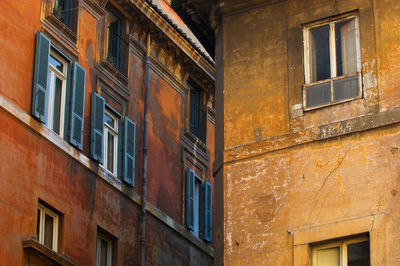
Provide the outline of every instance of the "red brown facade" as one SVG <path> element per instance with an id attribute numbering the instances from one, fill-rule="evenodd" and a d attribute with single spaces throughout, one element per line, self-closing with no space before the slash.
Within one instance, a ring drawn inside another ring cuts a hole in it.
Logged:
<path id="1" fill-rule="evenodd" d="M 4 236 L 0 249 L 0 261 L 6 265 L 97 265 L 139 265 L 141 261 L 141 243 L 145 243 L 145 265 L 212 265 L 214 255 L 212 232 L 213 179 L 210 165 L 214 159 L 214 78 L 213 61 L 189 34 L 177 15 L 162 1 L 152 5 L 145 1 L 56 1 L 4 1 L 0 10 L 0 45 L 3 51 L 0 60 L 0 177 L 0 235 Z M 143 223 L 141 211 L 143 199 L 146 203 L 145 239 L 141 238 Z M 144 128 L 146 104 L 148 111 L 148 130 Z M 191 170 L 195 173 L 192 180 L 187 177 Z M 142 182 L 144 175 L 146 179 L 145 192 Z M 147 146 L 147 159 L 142 155 Z M 147 89 L 148 102 L 144 101 Z"/>

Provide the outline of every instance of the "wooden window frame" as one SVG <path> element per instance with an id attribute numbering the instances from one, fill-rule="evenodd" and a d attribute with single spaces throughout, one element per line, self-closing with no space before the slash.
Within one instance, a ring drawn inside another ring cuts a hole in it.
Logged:
<path id="1" fill-rule="evenodd" d="M 317 21 L 303 26 L 303 47 L 304 69 L 304 78 L 305 82 L 303 86 L 303 108 L 305 111 L 312 110 L 357 99 L 362 98 L 362 73 L 361 44 L 359 16 L 356 12 L 352 12 L 331 18 Z M 354 19 L 355 21 L 356 58 L 356 72 L 339 76 L 337 76 L 336 48 L 335 39 L 335 24 L 349 19 Z M 310 30 L 319 27 L 329 25 L 329 40 L 330 62 L 330 78 L 322 80 L 311 82 L 311 78 L 310 39 Z M 358 96 L 336 101 L 334 99 L 334 89 L 333 82 L 337 80 L 353 77 L 354 76 L 358 76 L 358 85 L 359 89 Z M 324 84 L 326 83 L 330 83 L 331 99 L 329 103 L 308 107 L 307 106 L 307 102 L 306 91 L 307 87 L 311 87 L 317 85 Z"/>
<path id="2" fill-rule="evenodd" d="M 103 168 L 108 172 L 114 175 L 115 176 L 117 176 L 118 164 L 118 150 L 119 132 L 120 128 L 119 127 L 120 116 L 111 110 L 111 108 L 106 105 L 105 107 L 104 114 L 110 116 L 113 120 L 114 118 L 114 128 L 110 127 L 104 120 L 103 141 L 103 146 L 104 144 L 103 153 Z M 114 146 L 113 163 L 114 167 L 113 171 L 110 171 L 107 167 L 108 160 L 107 156 L 108 148 L 108 141 L 107 137 L 108 133 L 111 133 L 114 137 Z"/>
<path id="3" fill-rule="evenodd" d="M 63 64 L 63 70 L 62 72 L 57 69 L 49 62 L 49 72 L 50 72 L 48 88 L 48 96 L 47 111 L 48 113 L 47 117 L 46 126 L 53 131 L 53 127 L 54 109 L 54 103 L 55 85 L 54 87 L 55 78 L 59 78 L 62 82 L 62 90 L 60 104 L 60 127 L 58 135 L 63 138 L 65 129 L 65 117 L 66 99 L 66 95 L 68 75 L 68 65 L 71 61 L 61 56 L 52 46 L 50 50 L 50 57 L 53 57 L 59 61 Z"/>
<path id="4" fill-rule="evenodd" d="M 102 240 L 106 242 L 107 242 L 107 261 L 106 265 L 108 266 L 112 266 L 113 264 L 114 257 L 113 250 L 113 239 L 100 232 L 99 231 L 97 235 L 96 248 L 96 266 L 100 266 L 101 264 L 101 242 Z"/>
<path id="5" fill-rule="evenodd" d="M 318 266 L 317 263 L 317 251 L 320 250 L 336 247 L 339 247 L 339 254 L 340 266 L 347 266 L 347 246 L 350 244 L 358 243 L 362 242 L 369 241 L 369 237 L 367 236 L 361 236 L 359 237 L 351 238 L 343 240 L 334 241 L 327 243 L 319 245 L 313 246 L 312 249 L 312 266 Z"/>
<path id="6" fill-rule="evenodd" d="M 55 251 L 56 252 L 58 251 L 58 247 L 59 227 L 59 215 L 53 211 L 43 205 L 39 203 L 38 207 L 39 213 L 39 218 L 38 216 L 39 223 L 38 242 L 43 245 L 44 245 L 44 225 L 45 227 L 44 220 L 45 214 L 53 218 L 53 238 L 52 245 L 51 249 Z"/>

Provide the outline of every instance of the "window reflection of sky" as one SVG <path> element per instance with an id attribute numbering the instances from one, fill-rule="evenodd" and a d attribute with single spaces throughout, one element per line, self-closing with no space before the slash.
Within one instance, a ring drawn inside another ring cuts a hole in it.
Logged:
<path id="1" fill-rule="evenodd" d="M 106 114 L 104 116 L 104 122 L 110 126 L 110 127 L 114 128 L 114 119 L 109 116 Z"/>
<path id="2" fill-rule="evenodd" d="M 52 56 L 50 56 L 50 64 L 61 72 L 63 72 L 63 64 L 58 60 Z"/>

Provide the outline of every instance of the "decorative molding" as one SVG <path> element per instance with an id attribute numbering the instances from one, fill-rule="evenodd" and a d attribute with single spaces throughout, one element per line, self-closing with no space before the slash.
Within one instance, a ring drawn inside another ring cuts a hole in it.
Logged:
<path id="1" fill-rule="evenodd" d="M 363 116 L 332 123 L 326 125 L 318 126 L 284 134 L 267 138 L 261 141 L 257 142 L 248 143 L 230 148 L 224 150 L 224 160 L 223 164 L 229 164 L 268 153 L 316 141 L 319 141 L 350 134 L 379 128 L 382 127 L 400 123 L 400 108 L 396 108 L 391 110 L 379 113 L 371 113 Z"/>
<path id="2" fill-rule="evenodd" d="M 198 139 L 192 133 L 188 132 L 187 132 L 181 137 L 182 143 L 182 144 L 187 151 L 195 157 L 199 159 L 205 166 L 208 166 L 209 160 L 208 156 L 206 152 L 206 145 Z"/>
<path id="3" fill-rule="evenodd" d="M 170 69 L 154 56 L 151 54 L 150 60 L 151 60 L 150 68 L 155 72 L 160 75 L 160 77 L 164 80 L 181 95 L 188 89 L 183 82 L 183 81 L 178 78 Z M 129 40 L 133 40 L 130 43 L 130 50 L 137 56 L 142 60 L 145 61 L 145 48 L 143 44 L 133 37 Z"/>

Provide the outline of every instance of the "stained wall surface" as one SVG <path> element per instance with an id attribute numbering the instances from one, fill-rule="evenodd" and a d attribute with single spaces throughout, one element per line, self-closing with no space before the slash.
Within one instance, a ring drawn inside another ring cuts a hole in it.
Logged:
<path id="1" fill-rule="evenodd" d="M 219 209 L 224 209 L 224 213 L 216 217 L 221 220 L 221 226 L 216 229 L 222 237 L 223 248 L 217 250 L 216 265 L 311 265 L 312 247 L 318 243 L 342 238 L 347 239 L 359 234 L 370 236 L 371 265 L 396 265 L 400 263 L 399 235 L 396 230 L 400 223 L 398 210 L 399 170 L 398 150 L 399 146 L 399 103 L 398 86 L 400 79 L 397 56 L 400 45 L 399 9 L 400 5 L 397 1 L 330 0 L 318 1 L 287 1 L 226 1 L 218 7 L 222 17 L 217 30 L 217 44 L 216 79 L 217 83 L 216 104 L 223 104 L 223 126 L 217 123 L 217 134 L 224 133 L 224 147 L 216 149 L 216 157 L 223 156 L 220 165 L 216 160 L 217 195 L 223 195 L 222 203 L 217 203 Z M 346 14 L 355 14 L 359 20 L 361 56 L 362 97 L 347 102 L 306 111 L 303 106 L 304 64 L 304 49 L 303 30 L 307 25 Z"/>
<path id="2" fill-rule="evenodd" d="M 2 49 L 0 60 L 0 163 L 0 182 L 2 189 L 0 196 L 0 234 L 5 239 L 0 246 L 0 260 L 2 265 L 25 265 L 27 257 L 22 242 L 27 239 L 36 239 L 37 211 L 39 201 L 57 210 L 60 214 L 59 253 L 77 265 L 96 265 L 97 232 L 103 231 L 115 238 L 114 265 L 136 265 L 140 263 L 139 244 L 143 150 L 143 127 L 145 59 L 145 33 L 130 20 L 129 10 L 124 10 L 128 5 L 121 6 L 115 1 L 109 2 L 127 21 L 124 28 L 127 32 L 129 58 L 127 75 L 122 77 L 115 68 L 110 68 L 104 61 L 106 1 L 79 1 L 78 12 L 77 41 L 71 45 L 51 27 L 44 11 L 52 1 L 6 1 L 1 1 L 0 16 L 0 45 Z M 184 188 L 185 172 L 183 168 L 182 139 L 188 132 L 187 124 L 189 92 L 186 82 L 187 77 L 193 74 L 182 70 L 181 60 L 170 56 L 168 51 L 158 48 L 160 38 L 151 41 L 151 57 L 149 91 L 148 164 L 147 178 L 148 224 L 146 235 L 146 257 L 149 265 L 213 265 L 213 245 L 194 236 L 185 226 L 184 207 L 185 199 Z M 54 46 L 70 59 L 77 62 L 86 70 L 83 147 L 81 152 L 31 116 L 32 90 L 36 31 L 40 31 L 49 38 Z M 128 117 L 136 124 L 135 163 L 135 187 L 129 186 L 118 177 L 112 175 L 90 158 L 91 106 L 92 92 L 98 92 L 105 100 L 107 105 L 124 117 Z M 210 165 L 214 157 L 214 119 L 207 119 L 208 142 L 202 144 L 202 150 L 207 154 L 205 178 L 213 184 Z"/>

